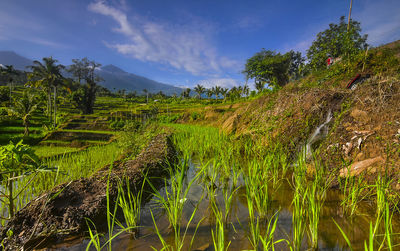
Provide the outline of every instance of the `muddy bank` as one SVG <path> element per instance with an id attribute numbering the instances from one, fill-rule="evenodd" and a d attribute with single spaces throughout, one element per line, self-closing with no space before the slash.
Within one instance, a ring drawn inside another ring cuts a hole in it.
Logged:
<path id="1" fill-rule="evenodd" d="M 107 203 L 106 192 L 108 175 L 110 178 L 110 195 L 111 201 L 115 200 L 117 193 L 117 184 L 124 177 L 128 178 L 134 192 L 136 187 L 140 188 L 143 181 L 142 171 L 146 171 L 150 177 L 158 177 L 163 175 L 169 163 L 175 163 L 177 155 L 169 136 L 170 135 L 162 134 L 155 137 L 142 152 L 138 155 L 136 159 L 123 162 L 119 161 L 114 163 L 111 173 L 109 167 L 105 167 L 89 178 L 83 178 L 56 187 L 49 192 L 32 201 L 14 216 L 1 231 L 0 235 L 0 239 L 6 238 L 7 231 L 12 230 L 14 236 L 4 241 L 5 250 L 16 250 L 22 248 L 27 251 L 42 246 L 49 242 L 55 242 L 69 236 L 82 234 L 87 228 L 85 218 L 90 218 L 99 228 L 105 223 Z"/>

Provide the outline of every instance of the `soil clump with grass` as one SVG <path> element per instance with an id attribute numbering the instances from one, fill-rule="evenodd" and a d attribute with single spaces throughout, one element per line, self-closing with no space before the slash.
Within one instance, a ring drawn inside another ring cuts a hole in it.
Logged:
<path id="1" fill-rule="evenodd" d="M 104 228 L 104 220 L 107 215 L 107 183 L 109 178 L 109 200 L 114 202 L 118 194 L 118 183 L 127 179 L 132 187 L 132 191 L 137 191 L 141 186 L 144 181 L 144 172 L 150 177 L 160 177 L 164 175 L 168 165 L 173 164 L 176 160 L 177 154 L 168 134 L 160 134 L 152 139 L 145 149 L 133 160 L 124 161 L 120 160 L 113 163 L 113 167 L 107 166 L 95 173 L 92 177 L 79 179 L 66 184 L 62 184 L 56 187 L 49 192 L 42 195 L 28 204 L 13 217 L 1 231 L 0 239 L 5 239 L 4 245 L 7 250 L 15 250 L 21 248 L 25 250 L 30 250 L 44 246 L 49 243 L 54 243 L 69 236 L 80 235 L 87 230 L 86 218 L 92 220 L 98 229 Z M 10 230 L 14 233 L 11 237 L 6 237 Z"/>

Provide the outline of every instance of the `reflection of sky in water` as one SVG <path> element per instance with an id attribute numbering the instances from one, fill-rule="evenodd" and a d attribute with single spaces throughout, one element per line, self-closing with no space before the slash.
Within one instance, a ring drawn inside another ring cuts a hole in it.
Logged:
<path id="1" fill-rule="evenodd" d="M 332 190 L 327 192 L 327 198 L 321 213 L 319 228 L 319 250 L 349 250 L 341 234 L 332 219 L 338 223 L 348 236 L 355 250 L 363 249 L 364 241 L 368 239 L 369 221 L 374 219 L 374 212 L 368 203 L 359 203 L 360 213 L 354 217 L 351 221 L 344 216 L 340 201 L 340 191 Z M 211 212 L 210 201 L 207 195 L 203 174 L 192 186 L 188 194 L 182 218 L 182 234 L 185 230 L 186 224 L 190 218 L 195 206 L 201 201 L 193 221 L 189 227 L 186 238 L 186 245 L 190 242 L 198 222 L 204 217 L 196 233 L 193 249 L 209 247 L 213 250 L 213 244 L 211 230 L 215 231 L 215 220 Z M 154 226 L 150 213 L 151 209 L 157 222 L 157 226 L 167 242 L 173 243 L 173 232 L 168 228 L 169 222 L 163 211 L 154 201 L 150 201 L 142 208 L 140 237 L 135 240 L 128 234 L 123 234 L 113 240 L 113 250 L 152 250 L 152 246 L 158 250 L 162 248 L 159 238 L 153 231 Z M 248 212 L 244 186 L 237 190 L 232 203 L 230 219 L 232 223 L 228 225 L 226 240 L 231 241 L 230 250 L 252 249 L 247 237 L 246 232 L 248 221 Z M 288 182 L 284 181 L 274 193 L 270 188 L 272 200 L 270 216 L 279 211 L 277 229 L 274 236 L 275 240 L 284 239 L 291 240 L 292 222 L 291 206 L 293 195 L 292 189 Z M 221 186 L 217 190 L 216 200 L 223 210 L 224 202 Z M 80 250 L 85 249 L 88 241 L 81 243 L 60 250 Z M 189 181 L 196 175 L 197 167 L 191 163 L 190 168 L 187 175 Z M 276 245 L 276 250 L 288 250 L 287 244 L 283 242 Z M 304 250 L 309 245 L 306 232 L 303 242 Z M 160 188 L 161 194 L 165 194 L 164 188 Z M 182 250 L 188 250 L 187 245 Z M 394 230 L 399 229 L 394 226 Z"/>

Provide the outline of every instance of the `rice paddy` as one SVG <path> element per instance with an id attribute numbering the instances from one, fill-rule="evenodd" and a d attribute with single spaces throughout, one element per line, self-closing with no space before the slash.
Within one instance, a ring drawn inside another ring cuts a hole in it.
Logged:
<path id="1" fill-rule="evenodd" d="M 79 250 L 94 244 L 115 250 L 309 250 L 323 249 L 338 250 L 395 250 L 399 242 L 398 234 L 399 227 L 396 223 L 392 199 L 388 199 L 389 180 L 383 177 L 379 178 L 375 186 L 375 191 L 378 201 L 376 206 L 351 194 L 353 190 L 359 191 L 362 182 L 347 180 L 346 191 L 328 189 L 332 178 L 318 161 L 314 161 L 315 173 L 314 177 L 308 177 L 306 160 L 300 156 L 295 164 L 288 164 L 283 150 L 275 146 L 268 149 L 252 149 L 249 142 L 244 150 L 242 142 L 223 134 L 214 128 L 183 125 L 168 125 L 176 130 L 172 139 L 180 152 L 180 164 L 169 167 L 169 175 L 163 178 L 164 186 L 158 189 L 152 185 L 152 176 L 147 179 L 153 198 L 145 204 L 139 204 L 136 197 L 129 197 L 129 192 L 121 185 L 118 205 L 125 214 L 120 225 L 110 225 L 109 232 L 101 237 L 91 225 L 91 239 L 78 244 L 64 243 L 71 250 Z M 117 220 L 115 208 L 110 208 L 110 221 Z M 357 206 L 352 205 L 351 200 L 357 200 Z M 279 158 L 272 158 L 271 154 L 278 154 Z"/>

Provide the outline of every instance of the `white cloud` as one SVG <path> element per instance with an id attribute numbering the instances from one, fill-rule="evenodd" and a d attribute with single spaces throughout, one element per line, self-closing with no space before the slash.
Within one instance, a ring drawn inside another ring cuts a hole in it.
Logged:
<path id="1" fill-rule="evenodd" d="M 217 78 L 215 79 L 211 79 L 201 80 L 194 84 L 195 87 L 198 84 L 203 86 L 206 88 L 210 88 L 215 86 L 219 86 L 225 88 L 231 88 L 235 86 L 239 86 L 241 84 L 238 80 L 229 78 Z"/>
<path id="2" fill-rule="evenodd" d="M 111 48 L 116 49 L 119 53 L 130 56 L 139 60 L 149 62 L 155 62 L 168 65 L 180 70 L 184 70 L 195 75 L 207 75 L 219 73 L 224 69 L 237 67 L 238 63 L 234 60 L 223 57 L 219 57 L 215 48 L 210 42 L 213 38 L 206 28 L 199 25 L 192 24 L 184 25 L 176 25 L 165 23 L 159 23 L 146 20 L 137 16 L 128 19 L 128 15 L 122 10 L 106 4 L 104 0 L 89 4 L 88 9 L 93 12 L 108 16 L 115 20 L 119 25 L 112 30 L 125 36 L 129 42 L 122 43 L 108 42 L 105 44 Z"/>

